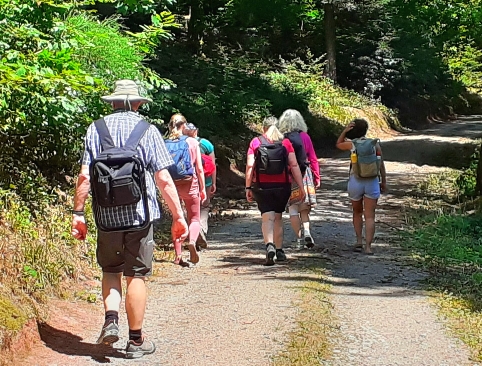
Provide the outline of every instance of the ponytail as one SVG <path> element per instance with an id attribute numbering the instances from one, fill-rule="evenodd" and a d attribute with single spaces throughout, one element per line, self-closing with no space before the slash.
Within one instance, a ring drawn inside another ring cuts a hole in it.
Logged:
<path id="1" fill-rule="evenodd" d="M 169 133 L 168 138 L 172 140 L 177 139 L 179 139 L 183 134 L 182 130 L 179 129 L 182 125 L 187 123 L 187 121 L 185 117 L 181 114 L 177 113 L 171 116 L 168 126 L 169 128 Z"/>
<path id="2" fill-rule="evenodd" d="M 271 125 L 265 133 L 265 136 L 270 140 L 273 142 L 282 141 L 284 138 L 284 136 L 278 129 L 275 125 Z"/>

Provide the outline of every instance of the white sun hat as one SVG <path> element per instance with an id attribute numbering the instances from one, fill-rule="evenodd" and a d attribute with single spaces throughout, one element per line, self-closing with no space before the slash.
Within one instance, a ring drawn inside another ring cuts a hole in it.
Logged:
<path id="1" fill-rule="evenodd" d="M 104 101 L 108 102 L 119 101 L 125 101 L 123 102 L 130 101 L 130 102 L 137 101 L 146 103 L 153 101 L 149 98 L 140 96 L 139 91 L 139 87 L 134 80 L 117 80 L 115 84 L 114 92 L 109 95 L 101 97 Z"/>

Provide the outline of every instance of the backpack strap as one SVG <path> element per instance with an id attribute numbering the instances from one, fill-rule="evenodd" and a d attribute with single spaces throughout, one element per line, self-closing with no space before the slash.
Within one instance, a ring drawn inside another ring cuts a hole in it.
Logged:
<path id="1" fill-rule="evenodd" d="M 270 144 L 270 142 L 262 135 L 261 135 L 257 138 L 260 140 L 261 144 Z"/>
<path id="2" fill-rule="evenodd" d="M 136 125 L 131 133 L 128 138 L 124 146 L 127 148 L 134 150 L 136 149 L 147 130 L 149 129 L 150 125 L 149 123 L 142 119 L 136 124 Z"/>
<path id="3" fill-rule="evenodd" d="M 350 155 L 354 153 L 356 154 L 356 147 L 354 142 L 353 142 L 354 140 L 351 141 L 352 145 L 352 146 L 350 150 Z M 349 173 L 349 177 L 353 168 L 353 163 L 351 161 L 351 155 L 350 158 Z"/>
<path id="4" fill-rule="evenodd" d="M 257 165 L 255 160 L 255 169 L 257 182 L 259 185 L 260 175 L 259 168 L 258 163 Z M 262 135 L 261 135 L 257 137 L 260 142 L 260 146 L 268 143 L 267 139 Z"/>
<path id="5" fill-rule="evenodd" d="M 286 157 L 285 175 L 285 182 L 288 183 L 290 182 L 289 175 L 289 163 L 288 156 L 289 154 L 286 148 L 283 144 L 283 139 L 281 142 L 282 147 L 285 149 Z M 300 171 L 301 173 L 301 170 Z"/>
<path id="6" fill-rule="evenodd" d="M 356 147 L 352 139 L 351 144 L 352 142 L 352 146 L 350 150 L 351 153 L 356 152 Z"/>
<path id="7" fill-rule="evenodd" d="M 102 118 L 94 122 L 94 124 L 96 128 L 99 135 L 102 150 L 105 150 L 110 149 L 115 147 L 115 145 L 109 131 L 105 122 L 104 118 Z"/>

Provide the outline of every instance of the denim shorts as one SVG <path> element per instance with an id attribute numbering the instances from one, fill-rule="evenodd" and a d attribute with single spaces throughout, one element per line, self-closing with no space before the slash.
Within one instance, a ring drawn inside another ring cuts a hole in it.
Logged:
<path id="1" fill-rule="evenodd" d="M 351 201 L 358 201 L 365 197 L 371 199 L 378 199 L 380 196 L 380 185 L 378 177 L 372 178 L 358 178 L 351 174 L 348 183 L 348 195 Z"/>

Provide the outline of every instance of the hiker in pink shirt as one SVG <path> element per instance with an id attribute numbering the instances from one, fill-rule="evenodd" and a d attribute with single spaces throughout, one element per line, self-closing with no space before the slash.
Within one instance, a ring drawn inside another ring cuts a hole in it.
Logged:
<path id="1" fill-rule="evenodd" d="M 310 137 L 307 133 L 308 128 L 301 114 L 296 110 L 292 109 L 288 109 L 281 116 L 278 123 L 278 128 L 292 144 L 303 176 L 303 187 L 306 194 L 304 200 L 301 200 L 299 194 L 300 190 L 297 184 L 293 181 L 291 195 L 288 204 L 288 210 L 292 227 L 297 236 L 297 242 L 299 248 L 304 246 L 311 249 L 314 245 L 314 241 L 310 231 L 310 212 L 312 207 L 316 206 L 316 189 L 320 187 L 321 182 L 320 177 L 320 172 L 318 160 Z"/>

